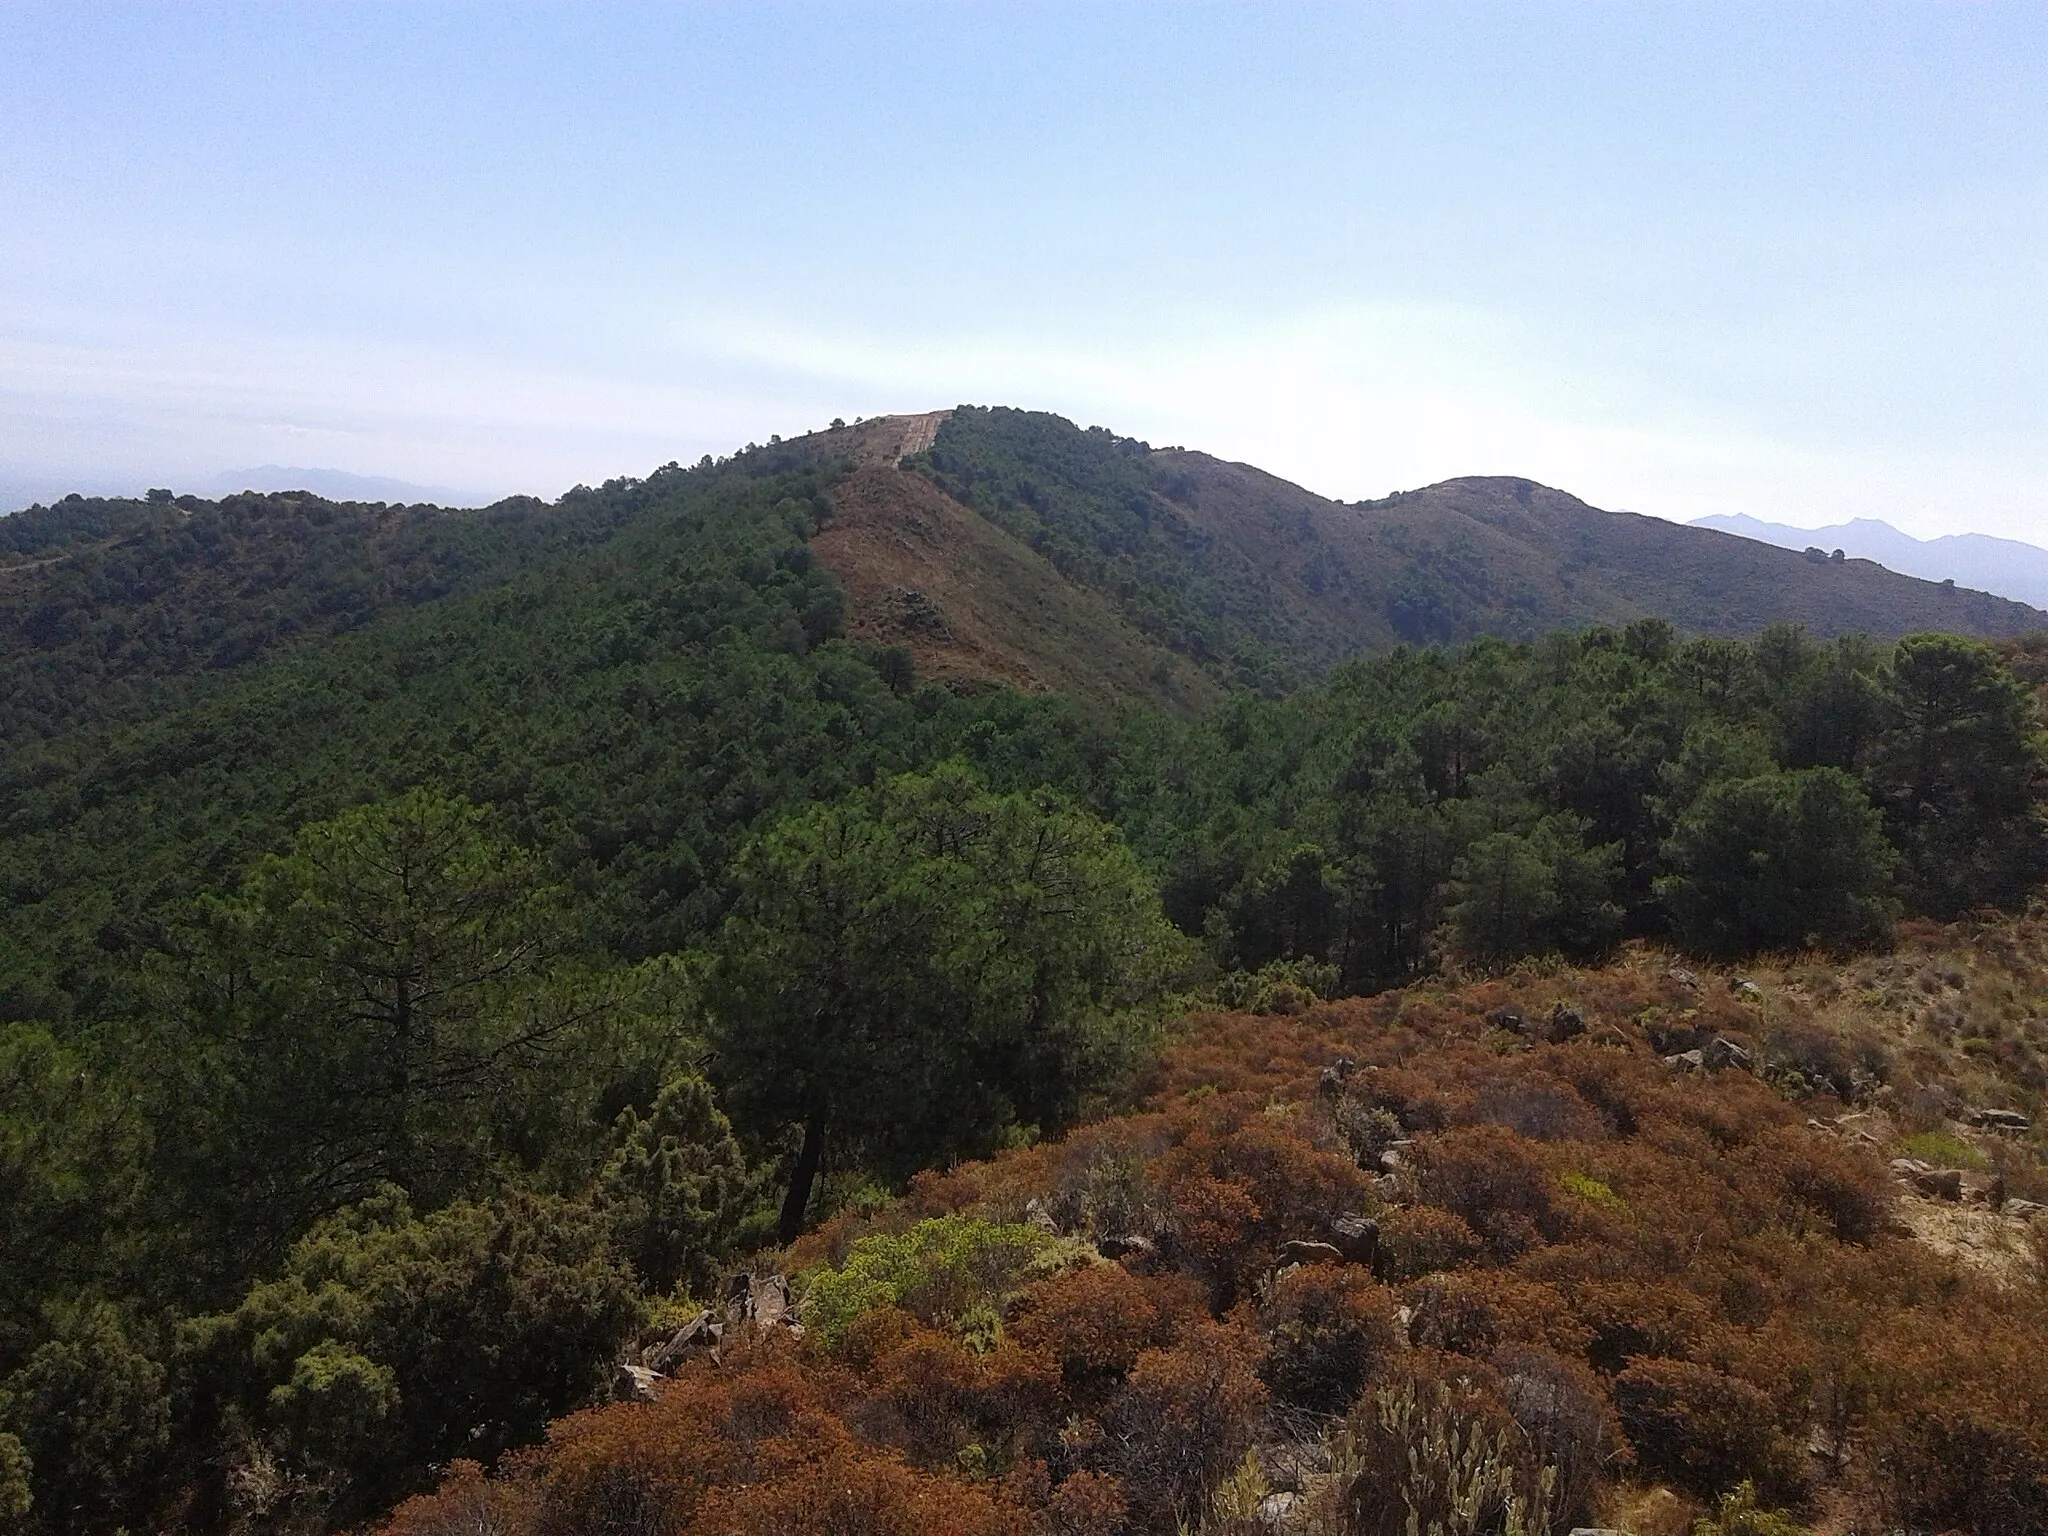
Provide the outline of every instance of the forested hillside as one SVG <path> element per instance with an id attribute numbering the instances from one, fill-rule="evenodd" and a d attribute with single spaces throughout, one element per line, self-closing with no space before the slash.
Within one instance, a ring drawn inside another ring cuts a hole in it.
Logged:
<path id="1" fill-rule="evenodd" d="M 2048 1464 L 2023 1357 L 2046 1337 L 2024 1212 L 2048 1195 L 2038 1114 L 2048 1084 L 2034 899 L 2048 867 L 2036 646 L 1898 629 L 1924 611 L 1990 633 L 2032 612 L 1855 570 L 1677 563 L 1663 536 L 1518 482 L 1457 483 L 1370 508 L 1338 507 L 1240 469 L 1023 412 L 882 421 L 474 514 L 270 498 L 61 504 L 9 529 L 0 608 L 0 1520 L 28 1532 L 333 1530 L 398 1514 L 405 1531 L 1386 1531 L 1463 1499 L 1465 1532 L 1558 1528 L 1641 1504 L 1644 1536 L 1714 1512 L 1720 1536 L 1789 1528 L 1743 1506 L 1988 1532 L 2038 1529 Z M 1979 1261 L 1889 1184 L 1877 1150 L 1955 1178 L 1998 1262 Z M 1408 1449 L 1457 1439 L 1462 1496 L 1402 1482 Z M 1881 975 L 1901 930 L 1926 958 Z M 1879 598 L 1897 620 L 1842 635 Z"/>
<path id="2" fill-rule="evenodd" d="M 1798 622 L 1823 639 L 1855 632 L 1888 639 L 1923 629 L 1996 637 L 2042 627 L 2048 616 L 2021 603 L 1898 575 L 1866 561 L 1832 562 L 1638 515 L 1603 512 L 1561 492 L 1516 479 L 1460 479 L 1366 503 L 1333 503 L 1255 469 L 1179 449 L 1161 449 L 1042 413 L 963 407 L 945 418 L 928 453 L 905 460 L 1043 554 L 1069 576 L 1111 595 L 1142 631 L 1232 680 L 1281 688 L 1365 650 L 1493 636 L 1532 640 L 1553 629 L 1663 617 L 1690 635 L 1744 637 L 1773 622 Z"/>

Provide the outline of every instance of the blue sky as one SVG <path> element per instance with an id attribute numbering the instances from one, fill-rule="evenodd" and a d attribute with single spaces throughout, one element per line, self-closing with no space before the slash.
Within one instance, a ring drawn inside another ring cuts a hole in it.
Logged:
<path id="1" fill-rule="evenodd" d="M 1347 500 L 1465 473 L 1522 473 L 1610 505 L 1677 517 L 1732 511 L 1811 525 L 1867 514 L 1924 535 L 1970 529 L 2048 541 L 2048 5 L 1059 5 L 22 5 L 0 2 L 0 497 L 191 483 L 262 462 L 331 467 L 490 494 L 560 489 L 850 417 L 973 401 L 1027 405 L 1256 463 Z"/>

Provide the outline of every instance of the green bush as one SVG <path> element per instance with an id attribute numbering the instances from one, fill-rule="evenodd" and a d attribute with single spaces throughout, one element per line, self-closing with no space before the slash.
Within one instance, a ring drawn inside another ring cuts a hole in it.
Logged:
<path id="1" fill-rule="evenodd" d="M 328 1219 L 294 1247 L 281 1278 L 256 1286 L 233 1312 L 194 1320 L 184 1330 L 185 1361 L 196 1392 L 219 1394 L 210 1406 L 214 1422 L 250 1424 L 293 1477 L 340 1490 L 336 1515 L 366 1514 L 414 1488 L 430 1465 L 460 1454 L 484 1460 L 537 1437 L 549 1419 L 582 1405 L 604 1388 L 615 1351 L 639 1321 L 639 1303 L 628 1270 L 611 1245 L 607 1212 L 566 1200 L 525 1194 L 457 1205 L 417 1218 L 402 1195 L 393 1191 Z"/>
<path id="2" fill-rule="evenodd" d="M 951 1327 L 1004 1302 L 1033 1280 L 1043 1278 L 1079 1259 L 1081 1247 L 1030 1225 L 993 1223 L 962 1215 L 923 1221 L 900 1234 L 878 1234 L 856 1241 L 841 1267 L 812 1272 L 805 1284 L 802 1316 L 807 1332 L 826 1350 L 834 1349 L 860 1315 L 886 1305 L 900 1306 L 929 1323 Z"/>
<path id="3" fill-rule="evenodd" d="M 171 1405 L 163 1366 L 135 1342 L 117 1309 L 97 1301 L 61 1313 L 53 1334 L 0 1389 L 6 1425 L 17 1445 L 11 1454 L 0 1448 L 0 1506 L 19 1497 L 8 1492 L 8 1482 L 25 1478 L 34 1501 L 25 1529 L 47 1533 L 96 1532 L 143 1519 L 170 1439 Z"/>
<path id="4" fill-rule="evenodd" d="M 1930 1131 L 1905 1137 L 1901 1144 L 1902 1154 L 1940 1167 L 1980 1169 L 1988 1164 L 1983 1152 L 1953 1136 L 1942 1132 Z"/>

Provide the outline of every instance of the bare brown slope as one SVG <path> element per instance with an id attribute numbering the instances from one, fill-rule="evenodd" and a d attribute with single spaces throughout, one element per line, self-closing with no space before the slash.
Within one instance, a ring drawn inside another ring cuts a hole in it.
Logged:
<path id="1" fill-rule="evenodd" d="M 847 632 L 858 641 L 909 648 L 921 677 L 953 685 L 996 682 L 1034 691 L 1051 691 L 1101 704 L 1141 701 L 1187 712 L 1218 699 L 1221 691 L 1192 665 L 1148 641 L 1121 617 L 1106 597 L 1067 581 L 1031 549 L 943 494 L 925 479 L 893 469 L 874 454 L 833 491 L 834 519 L 811 542 L 812 549 L 845 586 L 850 602 Z"/>

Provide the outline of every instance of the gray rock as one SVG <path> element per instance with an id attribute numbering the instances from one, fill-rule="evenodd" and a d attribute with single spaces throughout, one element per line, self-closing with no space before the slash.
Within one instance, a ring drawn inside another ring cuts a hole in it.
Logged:
<path id="1" fill-rule="evenodd" d="M 1548 1038 L 1551 1043 L 1564 1043 L 1585 1033 L 1586 1022 L 1581 1012 L 1560 1003 L 1554 1007 L 1549 1021 Z"/>
<path id="2" fill-rule="evenodd" d="M 1379 1225 L 1376 1220 L 1358 1213 L 1344 1213 L 1329 1223 L 1333 1241 L 1348 1261 L 1369 1266 L 1376 1262 L 1380 1236 Z"/>
<path id="3" fill-rule="evenodd" d="M 1696 1072 L 1705 1070 L 1705 1058 L 1702 1050 L 1695 1049 L 1662 1058 L 1662 1062 L 1665 1067 L 1677 1071 L 1689 1071 Z"/>
<path id="4" fill-rule="evenodd" d="M 1525 1016 L 1517 1010 L 1509 1008 L 1499 1008 L 1486 1014 L 1486 1022 L 1493 1028 L 1519 1036 L 1526 1036 L 1529 1032 L 1529 1025 Z"/>
<path id="5" fill-rule="evenodd" d="M 1710 1067 L 1720 1069 L 1732 1067 L 1747 1071 L 1752 1065 L 1751 1054 L 1747 1049 L 1724 1037 L 1715 1036 L 1703 1050 L 1705 1063 Z"/>
<path id="6" fill-rule="evenodd" d="M 1765 995 L 1760 986 L 1746 979 L 1737 977 L 1730 980 L 1729 991 L 1741 1001 L 1761 1003 Z"/>
<path id="7" fill-rule="evenodd" d="M 2025 1133 L 2030 1129 L 2031 1122 L 2027 1116 L 2011 1110 L 1983 1108 L 1972 1108 L 1966 1112 L 1965 1119 L 1971 1126 L 2008 1132 Z"/>
<path id="8" fill-rule="evenodd" d="M 646 1366 L 622 1362 L 617 1366 L 613 1382 L 613 1396 L 615 1401 L 649 1403 L 658 1400 L 658 1389 L 656 1383 L 662 1379 L 659 1374 Z"/>
<path id="9" fill-rule="evenodd" d="M 700 1312 L 668 1338 L 643 1352 L 643 1364 L 658 1373 L 670 1373 L 678 1362 L 694 1349 L 707 1348 L 717 1341 L 713 1332 L 712 1313 L 707 1309 Z"/>
<path id="10" fill-rule="evenodd" d="M 1696 975 L 1688 970 L 1678 967 L 1672 967 L 1666 972 L 1669 978 L 1689 990 L 1697 991 L 1701 987 Z"/>
<path id="11" fill-rule="evenodd" d="M 2004 1213 L 2021 1221 L 2030 1221 L 2040 1216 L 2044 1211 L 2048 1211 L 2048 1205 L 2024 1199 L 2007 1199 L 2003 1206 Z"/>
<path id="12" fill-rule="evenodd" d="M 754 1322 L 765 1327 L 771 1327 L 783 1322 L 790 1316 L 791 1308 L 787 1284 L 781 1274 L 765 1277 L 756 1277 L 751 1288 L 750 1314 Z"/>
<path id="13" fill-rule="evenodd" d="M 1284 1530 L 1301 1500 L 1299 1495 L 1288 1490 L 1266 1494 L 1260 1501 L 1256 1517 L 1259 1523 L 1274 1530 Z"/>
<path id="14" fill-rule="evenodd" d="M 1026 1223 L 1051 1234 L 1058 1235 L 1059 1227 L 1042 1200 L 1034 1197 L 1027 1204 L 1025 1208 Z"/>
<path id="15" fill-rule="evenodd" d="M 1097 1241 L 1096 1247 L 1103 1256 L 1111 1260 L 1120 1260 L 1134 1257 L 1141 1260 L 1151 1257 L 1156 1251 L 1156 1244 L 1149 1238 L 1142 1235 L 1126 1233 L 1103 1237 Z"/>

